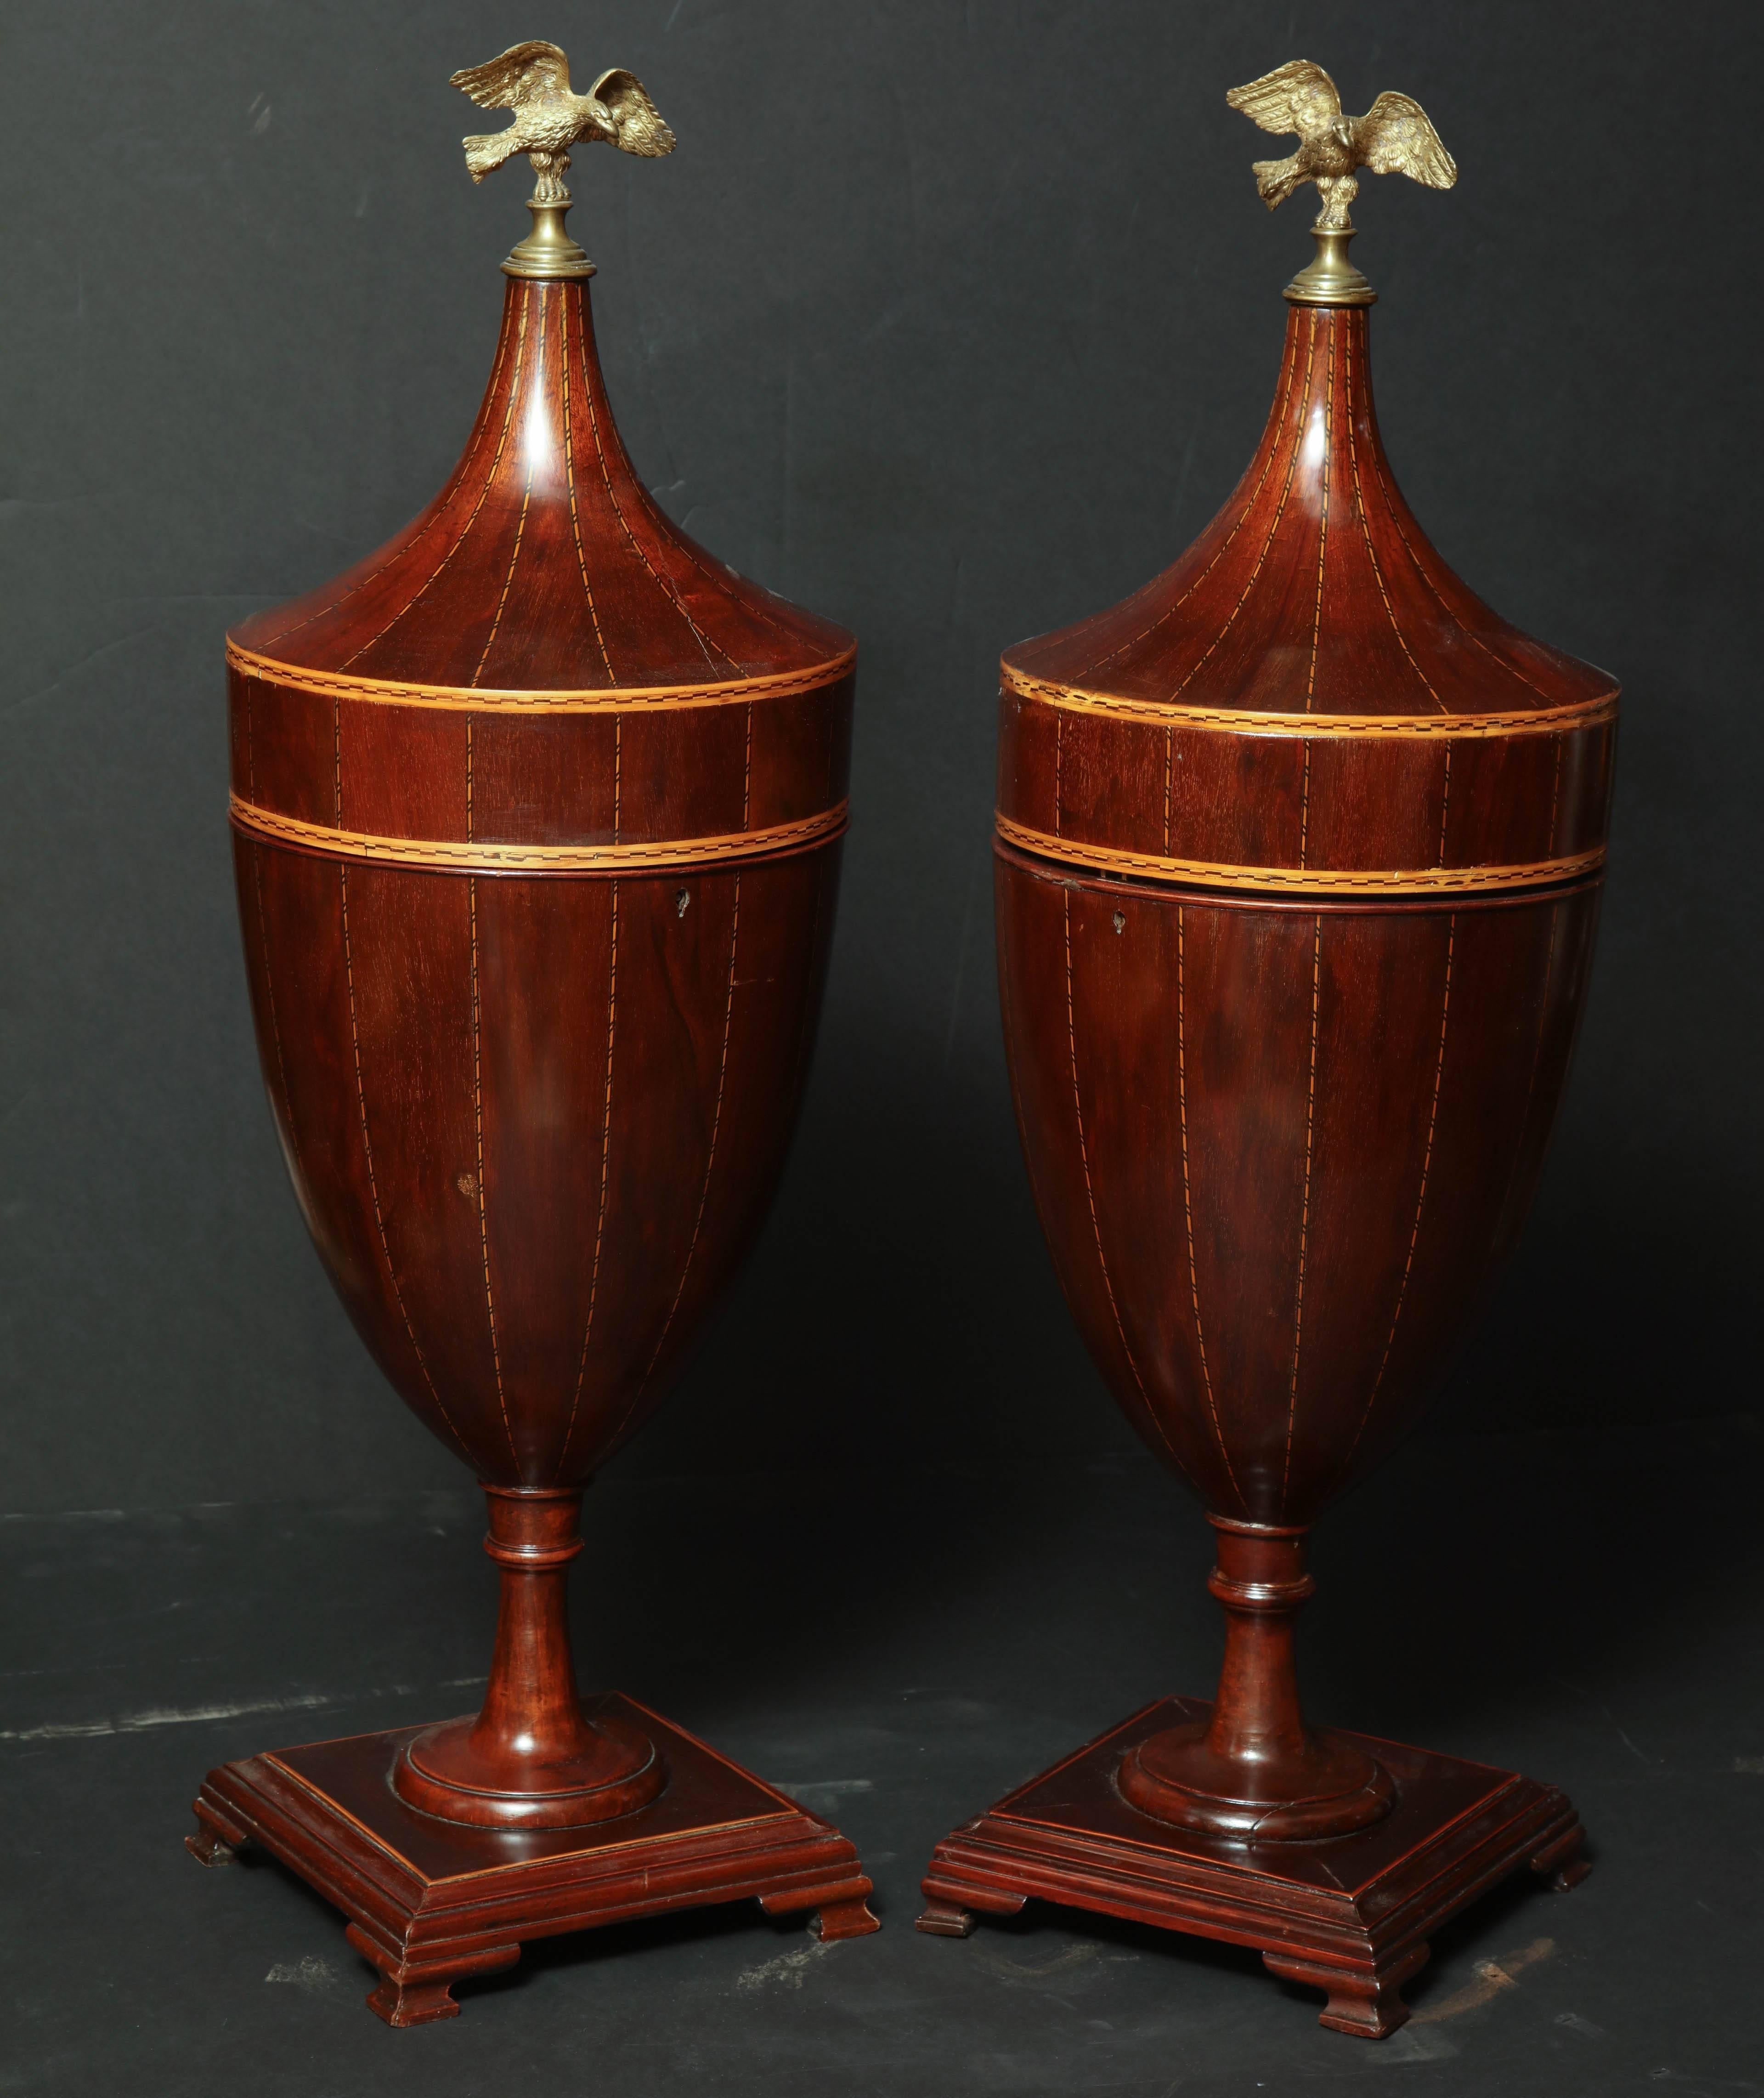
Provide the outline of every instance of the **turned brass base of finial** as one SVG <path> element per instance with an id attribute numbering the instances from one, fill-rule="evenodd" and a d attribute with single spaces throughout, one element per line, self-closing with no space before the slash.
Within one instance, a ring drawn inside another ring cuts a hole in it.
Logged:
<path id="1" fill-rule="evenodd" d="M 1355 230 L 1349 226 L 1339 228 L 1312 228 L 1317 249 L 1316 259 L 1287 285 L 1283 296 L 1294 304 L 1336 307 L 1368 306 L 1378 297 L 1367 279 L 1349 259 L 1348 248 Z"/>
<path id="2" fill-rule="evenodd" d="M 516 279 L 581 279 L 595 274 L 595 266 L 568 230 L 564 221 L 573 200 L 566 190 L 556 199 L 529 198 L 527 204 L 534 222 L 531 233 L 511 252 L 501 266 L 504 273 Z"/>

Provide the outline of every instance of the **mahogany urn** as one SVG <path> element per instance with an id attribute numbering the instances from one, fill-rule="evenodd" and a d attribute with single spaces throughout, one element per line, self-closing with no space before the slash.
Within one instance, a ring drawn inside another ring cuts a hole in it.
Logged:
<path id="1" fill-rule="evenodd" d="M 1477 598 L 1433 547 L 1395 485 L 1372 407 L 1367 283 L 1347 261 L 1346 200 L 1327 178 L 1316 262 L 1288 288 L 1285 341 L 1266 428 L 1238 488 L 1180 560 L 1116 608 L 1007 651 L 1001 668 L 995 914 L 1005 1046 L 1037 1211 L 1069 1307 L 1111 1389 L 1142 1437 L 1199 1498 L 1215 1530 L 1226 1653 L 1213 1705 L 1164 1700 L 940 1846 L 926 1885 L 934 1931 L 1037 1894 L 1257 1946 L 1275 1969 L 1330 1989 L 1325 2023 L 1376 2036 L 1401 2022 L 1400 1982 L 1424 1960 L 1426 1930 L 1515 1864 L 1563 1870 L 1579 1839 L 1567 1802 L 1526 1780 L 1306 1726 L 1293 1676 L 1292 1617 L 1313 1586 L 1302 1563 L 1306 1528 L 1403 1435 L 1519 1231 L 1533 1198 L 1585 1002 L 1604 864 L 1618 692 L 1611 678 L 1516 631 Z M 1232 97 L 1275 131 L 1306 131 L 1328 77 L 1300 61 Z M 1415 103 L 1387 95 L 1366 118 L 1329 120 L 1379 167 L 1380 112 L 1402 103 L 1419 178 L 1443 187 L 1455 169 Z M 1288 193 L 1289 163 L 1258 166 L 1264 195 Z"/>
<path id="2" fill-rule="evenodd" d="M 476 1718 L 253 1760 L 212 1773 L 196 1808 L 208 1859 L 254 1837 L 345 1909 L 353 1937 L 386 1976 L 371 2002 L 395 2025 L 448 2015 L 451 1979 L 507 1961 L 523 1938 L 620 1915 L 753 1894 L 779 1909 L 818 1907 L 832 1934 L 874 1928 L 852 1847 L 835 1832 L 628 1699 L 583 1705 L 564 1623 L 581 1490 L 633 1434 L 674 1377 L 751 1244 L 779 1177 L 804 1079 L 825 979 L 845 827 L 855 647 L 846 632 L 738 576 L 680 531 L 659 509 L 629 460 L 613 420 L 594 346 L 590 264 L 565 230 L 559 129 L 653 157 L 674 141 L 639 86 L 608 72 L 586 97 L 569 91 L 567 62 L 554 46 L 520 46 L 459 83 L 492 106 L 512 108 L 533 152 L 534 231 L 506 263 L 502 325 L 482 405 L 458 466 L 410 526 L 336 580 L 228 636 L 233 830 L 239 910 L 260 1058 L 284 1161 L 321 1258 L 373 1357 L 400 1397 L 472 1470 L 487 1492 L 502 1609 L 489 1688 Z M 449 1889 L 460 1874 L 505 1873 L 506 1901 L 493 1917 Z M 467 141 L 475 175 L 513 134 Z"/>

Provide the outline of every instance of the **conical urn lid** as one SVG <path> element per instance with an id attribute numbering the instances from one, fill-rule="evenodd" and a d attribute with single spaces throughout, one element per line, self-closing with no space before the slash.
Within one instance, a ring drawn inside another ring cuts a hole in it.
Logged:
<path id="1" fill-rule="evenodd" d="M 636 476 L 611 414 L 596 353 L 586 282 L 510 277 L 496 355 L 483 403 L 459 462 L 434 501 L 385 546 L 311 594 L 248 620 L 231 635 L 236 656 L 379 683 L 470 690 L 482 706 L 502 691 L 581 692 L 710 684 L 818 668 L 850 655 L 850 635 L 734 573 L 668 520 Z"/>
<path id="2" fill-rule="evenodd" d="M 1109 611 L 1011 648 L 1003 657 L 998 829 L 1008 843 L 1080 865 L 1216 886 L 1284 893 L 1394 894 L 1533 886 L 1589 873 L 1604 858 L 1618 687 L 1608 674 L 1520 633 L 1481 603 L 1433 546 L 1398 489 L 1379 435 L 1369 372 L 1369 284 L 1347 261 L 1346 180 L 1326 184 L 1317 261 L 1289 287 L 1285 347 L 1266 432 L 1241 481 L 1213 521 L 1174 565 Z M 1441 186 L 1456 173 L 1428 126 L 1436 154 L 1406 170 Z M 1291 162 L 1257 166 L 1271 204 L 1289 192 Z"/>
<path id="3" fill-rule="evenodd" d="M 843 827 L 854 643 L 848 632 L 738 575 L 674 524 L 638 480 L 614 424 L 595 347 L 586 256 L 565 230 L 567 156 L 535 151 L 534 231 L 508 257 L 502 325 L 482 406 L 455 469 L 427 508 L 382 549 L 305 597 L 252 617 L 229 634 L 228 661 L 235 687 L 233 819 L 264 836 L 336 852 L 353 838 L 406 847 L 406 864 L 467 865 L 494 871 L 563 871 L 638 863 L 646 847 L 714 841 L 717 856 L 789 849 Z M 573 103 L 590 106 L 625 150 L 653 156 L 674 141 L 631 75 L 615 72 Z M 498 165 L 506 133 L 466 142 L 475 177 Z M 457 83 L 493 103 L 520 88 L 463 74 Z M 496 66 L 554 46 L 518 46 Z"/>
<path id="4" fill-rule="evenodd" d="M 474 175 L 526 151 L 533 161 L 533 231 L 507 258 L 502 326 L 481 410 L 449 481 L 412 524 L 348 574 L 236 630 L 228 643 L 235 862 L 260 1054 L 287 1161 L 321 1256 L 370 1348 L 405 1401 L 494 1488 L 571 1491 L 630 1435 L 667 1388 L 756 1233 L 784 1160 L 824 982 L 846 809 L 854 647 L 847 633 L 734 574 L 666 519 L 638 480 L 613 424 L 593 345 L 586 256 L 567 233 L 564 140 L 658 156 L 674 141 L 638 81 L 616 68 L 577 95 L 561 50 L 529 42 L 458 78 L 484 105 L 514 111 L 510 127 L 465 143 Z"/>

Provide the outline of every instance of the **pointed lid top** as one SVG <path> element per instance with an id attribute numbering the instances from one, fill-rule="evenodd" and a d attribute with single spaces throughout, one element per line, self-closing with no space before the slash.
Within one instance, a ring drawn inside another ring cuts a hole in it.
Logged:
<path id="1" fill-rule="evenodd" d="M 1343 121 L 1326 75 L 1301 64 L 1235 94 L 1273 129 L 1298 129 L 1301 152 L 1256 172 L 1270 204 L 1309 178 L 1325 190 L 1318 265 L 1291 284 L 1285 348 L 1270 416 L 1246 473 L 1218 515 L 1175 564 L 1117 606 L 1007 651 L 1002 668 L 997 826 L 1002 848 L 1127 880 L 1366 907 L 1518 893 L 1597 877 L 1605 855 L 1617 692 L 1608 675 L 1519 633 L 1478 599 L 1433 547 L 1395 485 L 1379 435 L 1368 374 L 1369 287 L 1344 262 L 1354 165 L 1380 165 L 1387 144 L 1367 135 L 1402 98 L 1382 97 L 1367 118 Z M 1405 102 L 1398 135 L 1414 150 L 1420 112 Z M 1420 162 L 1423 179 L 1451 169 L 1441 147 Z M 1323 122 L 1302 98 L 1327 92 Z"/>
<path id="2" fill-rule="evenodd" d="M 428 508 L 374 555 L 305 597 L 252 617 L 230 635 L 235 654 L 365 682 L 441 689 L 583 693 L 712 686 L 817 672 L 852 656 L 849 634 L 735 573 L 673 524 L 638 480 L 613 422 L 596 353 L 586 280 L 594 268 L 567 232 L 568 147 L 600 141 L 647 158 L 670 152 L 675 140 L 635 77 L 619 68 L 602 74 L 586 96 L 571 93 L 567 59 L 554 45 L 531 42 L 454 77 L 482 105 L 512 108 L 516 121 L 503 132 L 464 141 L 474 181 L 524 151 L 535 168 L 534 230 L 502 266 L 509 278 L 501 334 L 485 396 L 462 458 Z"/>
<path id="3" fill-rule="evenodd" d="M 1006 664 L 1029 678 L 1186 709 L 1223 709 L 1290 715 L 1490 715 L 1569 707 L 1614 691 L 1610 676 L 1524 634 L 1499 617 L 1454 573 L 1429 542 L 1396 487 L 1380 439 L 1367 371 L 1367 317 L 1362 310 L 1294 305 L 1272 411 L 1258 447 L 1235 491 L 1199 538 L 1172 567 L 1109 611 L 1009 650 Z"/>
<path id="4" fill-rule="evenodd" d="M 1466 586 L 1433 547 L 1395 485 L 1379 434 L 1369 375 L 1367 309 L 1376 294 L 1346 257 L 1358 169 L 1404 173 L 1432 188 L 1455 185 L 1458 169 L 1418 103 L 1385 92 L 1362 117 L 1345 116 L 1334 83 L 1319 66 L 1299 59 L 1228 94 L 1227 101 L 1270 133 L 1298 135 L 1294 154 L 1254 165 L 1257 190 L 1271 210 L 1309 181 L 1318 186 L 1317 258 L 1285 290 L 1292 308 L 1272 410 L 1249 468 L 1220 513 L 1175 564 L 1111 610 L 1008 651 L 1007 668 L 1033 680 L 1178 709 L 1336 716 L 1520 715 L 1597 701 L 1616 690 L 1608 675 L 1525 636 L 1499 618 Z"/>

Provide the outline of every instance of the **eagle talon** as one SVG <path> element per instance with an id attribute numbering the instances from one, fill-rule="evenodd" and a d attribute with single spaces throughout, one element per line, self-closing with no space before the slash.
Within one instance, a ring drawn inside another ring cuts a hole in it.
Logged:
<path id="1" fill-rule="evenodd" d="M 572 200 L 564 178 L 571 164 L 568 154 L 553 156 L 535 153 L 529 157 L 537 178 L 533 202 L 550 204 L 567 204 Z"/>

